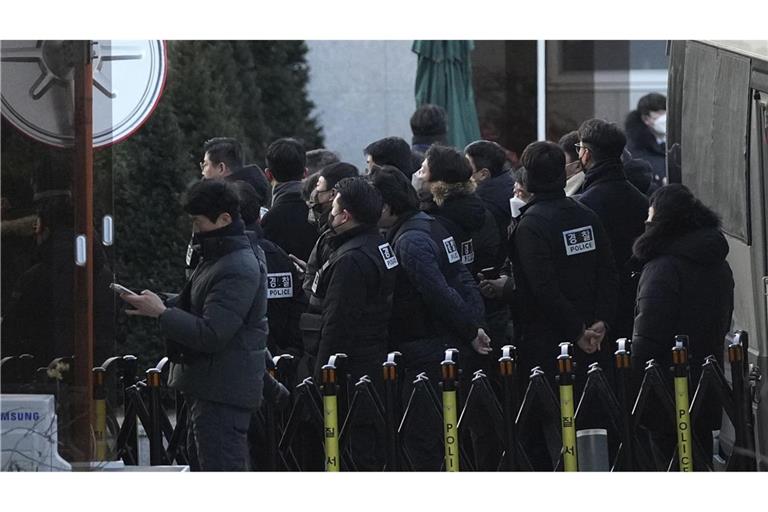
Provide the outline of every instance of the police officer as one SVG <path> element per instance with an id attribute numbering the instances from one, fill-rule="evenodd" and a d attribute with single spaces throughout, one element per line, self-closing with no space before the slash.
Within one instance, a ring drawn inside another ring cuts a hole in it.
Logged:
<path id="1" fill-rule="evenodd" d="M 426 371 L 431 383 L 436 384 L 440 378 L 439 368 L 446 348 L 457 347 L 463 355 L 475 351 L 482 355 L 490 352 L 490 341 L 482 327 L 484 310 L 479 290 L 473 278 L 462 263 L 454 240 L 441 224 L 428 215 L 418 210 L 418 198 L 407 178 L 395 167 L 373 165 L 370 176 L 373 184 L 381 192 L 384 203 L 379 223 L 399 263 L 394 295 L 392 319 L 390 325 L 392 348 L 402 351 L 408 382 L 420 371 Z M 440 442 L 428 434 L 430 428 L 439 431 L 440 425 L 429 424 L 431 416 L 422 412 L 428 410 L 418 404 L 411 409 L 420 428 L 409 430 L 405 435 L 410 437 L 411 461 L 415 470 L 439 470 L 442 458 Z"/>
<path id="2" fill-rule="evenodd" d="M 312 279 L 309 312 L 321 317 L 317 360 L 314 373 L 318 376 L 323 365 L 327 364 L 329 356 L 341 352 L 348 354 L 348 368 L 354 379 L 368 373 L 373 378 L 380 377 L 380 366 L 386 357 L 388 335 L 387 328 L 390 316 L 395 275 L 393 270 L 398 264 L 389 246 L 379 235 L 376 226 L 381 210 L 381 197 L 378 191 L 362 177 L 342 179 L 336 186 L 337 192 L 329 218 L 329 255 Z"/>
<path id="3" fill-rule="evenodd" d="M 391 324 L 391 348 L 403 352 L 407 367 L 433 375 L 439 375 L 439 366 L 446 348 L 455 347 L 485 353 L 489 352 L 488 339 L 483 328 L 483 304 L 479 289 L 460 259 L 457 245 L 445 228 L 432 217 L 418 210 L 418 198 L 405 177 L 392 166 L 372 166 L 371 181 L 382 195 L 384 204 L 379 224 L 399 263 L 395 288 Z"/>
<path id="4" fill-rule="evenodd" d="M 395 280 L 395 272 L 398 262 L 390 245 L 383 240 L 376 227 L 382 208 L 381 195 L 364 177 L 344 178 L 336 184 L 336 195 L 329 218 L 329 256 L 312 279 L 310 303 L 307 315 L 315 315 L 320 324 L 315 375 L 319 376 L 323 365 L 327 364 L 330 356 L 336 353 L 345 353 L 347 357 L 347 372 L 355 383 L 362 375 L 368 375 L 377 387 L 381 386 L 381 365 L 386 359 L 389 324 Z M 372 410 L 362 410 L 352 421 L 352 440 L 356 463 L 362 469 L 380 470 L 383 459 L 383 433 L 380 425 L 373 417 Z"/>
<path id="5" fill-rule="evenodd" d="M 468 161 L 462 152 L 450 147 L 434 145 L 428 149 L 421 168 L 417 173 L 432 194 L 435 206 L 426 211 L 435 217 L 445 228 L 455 241 L 462 261 L 473 276 L 488 268 L 500 268 L 504 262 L 504 254 L 500 249 L 499 233 L 494 216 L 486 207 L 483 201 L 475 193 L 475 184 L 471 180 L 472 170 Z M 506 343 L 505 339 L 506 329 L 509 317 L 507 305 L 493 299 L 485 301 L 485 323 L 494 348 L 498 350 Z M 481 368 L 487 369 L 491 362 L 490 358 L 478 358 L 471 352 L 469 362 L 465 357 L 462 363 L 466 368 L 465 377 L 471 375 L 474 370 Z"/>
<path id="6" fill-rule="evenodd" d="M 522 214 L 511 235 L 511 257 L 514 278 L 503 277 L 497 280 L 480 282 L 483 293 L 493 297 L 502 296 L 512 302 L 515 293 L 520 294 L 516 303 L 521 309 L 515 331 L 521 373 L 526 376 L 533 366 L 539 366 L 550 376 L 555 376 L 559 342 L 573 342 L 577 377 L 575 395 L 579 397 L 589 363 L 595 361 L 609 323 L 613 319 L 617 294 L 617 277 L 609 240 L 597 215 L 574 199 L 565 197 L 565 156 L 559 145 L 548 142 L 534 142 L 524 149 L 522 160 L 526 187 L 534 196 L 521 210 Z M 542 435 L 535 431 L 528 441 L 527 452 L 535 470 L 552 470 L 551 463 Z M 579 417 L 581 428 L 592 427 L 595 419 Z"/>
<path id="7" fill-rule="evenodd" d="M 319 233 L 325 232 L 328 227 L 328 216 L 331 210 L 333 200 L 336 194 L 335 185 L 342 179 L 349 177 L 354 177 L 359 175 L 358 169 L 354 165 L 344 162 L 337 162 L 329 165 L 320 170 L 318 180 L 314 189 L 310 195 L 308 220 L 317 225 Z"/>
<path id="8" fill-rule="evenodd" d="M 521 158 L 525 168 L 524 181 L 533 198 L 521 209 L 522 214 L 512 233 L 510 257 L 513 265 L 514 279 L 504 277 L 480 282 L 481 291 L 490 296 L 502 296 L 511 301 L 514 292 L 520 295 L 520 325 L 516 329 L 521 369 L 525 372 L 539 365 L 550 375 L 554 375 L 559 342 L 569 341 L 575 344 L 575 356 L 581 376 L 601 344 L 607 328 L 615 313 L 617 292 L 617 276 L 610 244 L 602 224 L 595 213 L 574 199 L 564 197 L 565 157 L 560 146 L 549 142 L 534 142 L 527 147 Z"/>
<path id="9" fill-rule="evenodd" d="M 264 197 L 245 181 L 234 183 L 240 199 L 241 216 L 245 224 L 247 234 L 253 245 L 262 248 L 268 269 L 267 282 L 268 315 L 269 327 L 268 348 L 272 354 L 290 354 L 298 360 L 304 351 L 299 328 L 299 320 L 302 313 L 306 310 L 308 301 L 302 289 L 303 277 L 285 252 L 279 246 L 264 238 L 259 219 Z"/>

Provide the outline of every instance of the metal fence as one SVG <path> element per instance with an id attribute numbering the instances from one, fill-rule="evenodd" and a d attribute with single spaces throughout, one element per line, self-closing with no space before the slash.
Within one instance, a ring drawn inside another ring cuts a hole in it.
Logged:
<path id="1" fill-rule="evenodd" d="M 571 343 L 561 343 L 561 353 L 554 363 L 557 394 L 547 373 L 536 367 L 527 376 L 519 373 L 515 346 L 505 346 L 495 368 L 464 375 L 458 362 L 459 350 L 447 349 L 437 383 L 424 373 L 408 377 L 403 370 L 399 352 L 391 352 L 383 363 L 379 382 L 367 375 L 354 382 L 349 379 L 345 354 L 334 354 L 323 368 L 320 384 L 307 377 L 292 388 L 290 407 L 279 409 L 267 400 L 253 415 L 249 434 L 253 470 L 282 471 L 410 471 L 414 470 L 481 471 L 714 471 L 705 424 L 714 406 L 732 423 L 736 437 L 725 471 L 757 471 L 752 403 L 759 397 L 759 370 L 746 363 L 747 333 L 739 330 L 726 338 L 731 375 L 730 384 L 713 355 L 702 364 L 699 381 L 691 384 L 686 336 L 677 336 L 672 349 L 672 368 L 662 368 L 653 359 L 646 363 L 639 386 L 633 383 L 629 341 L 617 340 L 612 385 L 597 362 L 588 368 L 585 384 L 577 397 L 574 393 L 574 366 Z M 139 424 L 147 434 L 150 465 L 187 464 L 186 441 L 187 409 L 182 395 L 166 387 L 168 358 L 139 375 L 136 356 L 128 355 L 109 358 L 94 370 L 94 461 L 122 460 L 126 465 L 139 465 Z M 55 393 L 60 424 L 67 423 L 66 404 L 71 378 L 72 357 L 58 358 L 41 368 L 30 354 L 2 358 L 2 392 Z M 285 385 L 295 380 L 296 361 L 289 355 L 276 356 L 268 371 Z"/>

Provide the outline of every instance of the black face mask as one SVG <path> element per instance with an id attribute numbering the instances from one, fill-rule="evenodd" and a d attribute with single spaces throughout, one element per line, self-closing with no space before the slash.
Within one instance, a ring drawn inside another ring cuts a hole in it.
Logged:
<path id="1" fill-rule="evenodd" d="M 647 232 L 655 226 L 656 226 L 659 224 L 655 221 L 645 221 L 645 231 Z"/>
<path id="2" fill-rule="evenodd" d="M 330 209 L 327 214 L 327 229 L 334 235 L 338 234 L 337 233 L 336 229 L 333 225 L 333 221 L 335 217 L 331 212 Z"/>
<path id="3" fill-rule="evenodd" d="M 310 208 L 307 221 L 315 223 L 319 231 L 322 232 L 327 228 L 329 215 L 332 204 L 330 202 L 319 204 L 315 203 Z"/>

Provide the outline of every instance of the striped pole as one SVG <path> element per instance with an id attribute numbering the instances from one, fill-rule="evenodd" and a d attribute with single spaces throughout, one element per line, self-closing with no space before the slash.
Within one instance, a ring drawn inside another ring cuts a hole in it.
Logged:
<path id="1" fill-rule="evenodd" d="M 575 376 L 573 372 L 573 359 L 570 353 L 571 343 L 565 342 L 560 344 L 561 353 L 557 359 L 559 374 L 559 384 L 561 415 L 561 422 L 563 449 L 564 470 L 567 472 L 574 472 L 578 470 L 576 447 L 576 433 L 574 417 L 574 409 L 573 384 Z"/>
<path id="2" fill-rule="evenodd" d="M 687 352 L 688 336 L 678 334 L 675 338 L 675 345 L 672 350 L 676 413 L 676 425 L 678 437 L 678 449 L 679 467 L 681 472 L 693 472 L 691 425 L 689 411 L 688 366 L 688 356 Z"/>

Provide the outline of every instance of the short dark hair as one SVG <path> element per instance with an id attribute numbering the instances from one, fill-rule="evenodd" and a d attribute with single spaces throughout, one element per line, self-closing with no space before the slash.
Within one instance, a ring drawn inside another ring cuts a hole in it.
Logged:
<path id="1" fill-rule="evenodd" d="M 506 160 L 506 153 L 502 147 L 496 142 L 484 140 L 479 140 L 471 143 L 465 147 L 464 151 L 465 155 L 471 157 L 475 166 L 478 171 L 484 168 L 488 169 L 493 177 L 501 175 L 504 171 L 504 164 Z"/>
<path id="2" fill-rule="evenodd" d="M 430 171 L 430 182 L 442 181 L 448 183 L 459 183 L 467 181 L 471 178 L 472 174 L 470 166 L 464 155 L 453 147 L 434 144 L 426 151 L 425 158 L 428 163 Z"/>
<path id="3" fill-rule="evenodd" d="M 364 154 L 370 155 L 373 162 L 379 165 L 390 165 L 395 167 L 409 177 L 412 175 L 415 170 L 411 157 L 411 149 L 409 144 L 403 139 L 399 137 L 387 137 L 373 142 L 364 149 Z"/>
<path id="4" fill-rule="evenodd" d="M 565 175 L 565 154 L 558 144 L 546 141 L 539 141 L 529 144 L 525 149 L 521 157 L 521 162 L 525 169 L 523 176 L 523 183 L 528 191 L 532 193 L 538 193 L 553 192 L 558 190 L 563 191 L 566 182 Z"/>
<path id="5" fill-rule="evenodd" d="M 320 171 L 319 175 L 325 179 L 329 190 L 335 186 L 341 179 L 359 176 L 359 171 L 354 165 L 344 162 L 338 162 L 325 167 Z"/>
<path id="6" fill-rule="evenodd" d="M 381 215 L 382 205 L 382 197 L 380 193 L 368 180 L 363 177 L 342 178 L 336 185 L 337 196 L 340 207 L 348 211 L 356 221 L 362 224 L 375 225 L 377 224 Z"/>
<path id="7" fill-rule="evenodd" d="M 230 137 L 215 137 L 205 141 L 203 148 L 205 153 L 208 153 L 209 158 L 213 164 L 223 163 L 233 172 L 239 170 L 243 165 L 243 156 L 242 147 L 239 141 Z"/>
<path id="8" fill-rule="evenodd" d="M 339 157 L 333 152 L 324 148 L 317 149 L 314 149 L 306 152 L 306 167 L 309 175 L 319 172 L 320 170 L 329 165 L 340 161 Z"/>
<path id="9" fill-rule="evenodd" d="M 666 97 L 659 93 L 649 93 L 640 98 L 637 105 L 637 111 L 642 115 L 647 115 L 652 111 L 666 110 Z"/>
<path id="10" fill-rule="evenodd" d="M 263 199 L 252 185 L 244 181 L 236 181 L 232 183 L 237 192 L 240 202 L 240 212 L 243 222 L 247 225 L 254 223 L 260 218 L 261 210 L 263 203 Z"/>
<path id="11" fill-rule="evenodd" d="M 626 137 L 623 131 L 614 123 L 610 123 L 600 119 L 589 119 L 581 124 L 578 130 L 579 137 L 581 142 L 587 145 L 594 155 L 596 161 L 612 158 L 620 158 L 626 143 Z"/>
<path id="12" fill-rule="evenodd" d="M 578 160 L 578 152 L 574 144 L 580 143 L 579 132 L 576 130 L 568 132 L 559 139 L 558 143 L 565 153 L 570 156 L 572 161 Z"/>
<path id="13" fill-rule="evenodd" d="M 306 153 L 303 146 L 298 140 L 291 138 L 281 138 L 271 143 L 268 148 L 266 154 L 266 166 L 278 182 L 283 182 L 301 180 L 304 174 L 306 166 Z"/>
<path id="14" fill-rule="evenodd" d="M 423 143 L 442 142 L 447 131 L 446 112 L 441 106 L 433 104 L 423 104 L 414 112 L 410 119 L 410 125 L 414 138 L 423 137 L 430 137 L 431 139 Z M 418 142 L 414 139 L 414 143 L 422 143 Z"/>
<path id="15" fill-rule="evenodd" d="M 208 218 L 211 222 L 215 222 L 222 213 L 229 213 L 233 219 L 239 217 L 240 211 L 240 199 L 235 188 L 228 182 L 221 180 L 202 180 L 195 183 L 187 190 L 182 203 L 184 211 L 190 215 L 202 215 Z"/>
<path id="16" fill-rule="evenodd" d="M 383 202 L 389 206 L 393 214 L 398 216 L 413 211 L 418 210 L 419 202 L 416 191 L 407 178 L 396 168 L 392 166 L 382 166 L 374 165 L 369 176 L 371 182 L 381 194 Z"/>

